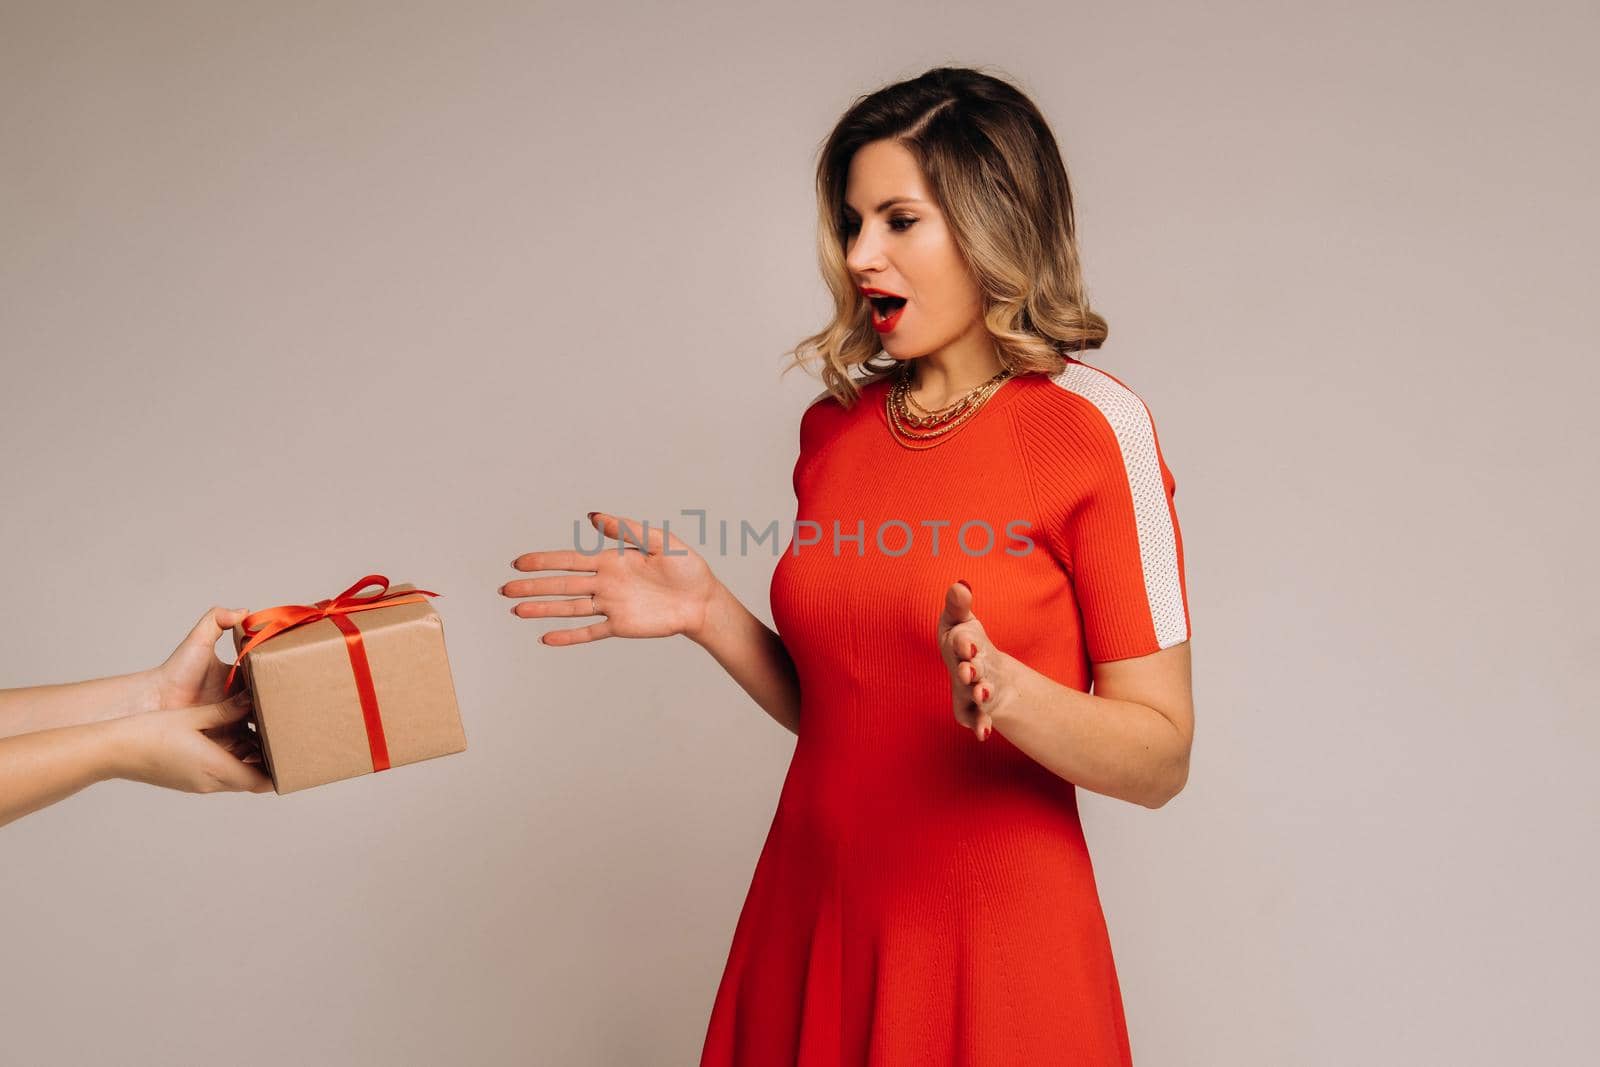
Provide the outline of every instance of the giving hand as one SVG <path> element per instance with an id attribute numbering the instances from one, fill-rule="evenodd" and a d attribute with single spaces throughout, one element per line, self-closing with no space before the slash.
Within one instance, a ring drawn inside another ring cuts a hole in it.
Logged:
<path id="1" fill-rule="evenodd" d="M 148 710 L 188 707 L 221 702 L 226 696 L 225 685 L 231 665 L 215 656 L 215 646 L 221 637 L 247 615 L 246 610 L 212 607 L 196 624 L 190 632 L 161 665 L 150 672 L 153 683 L 153 696 Z"/>

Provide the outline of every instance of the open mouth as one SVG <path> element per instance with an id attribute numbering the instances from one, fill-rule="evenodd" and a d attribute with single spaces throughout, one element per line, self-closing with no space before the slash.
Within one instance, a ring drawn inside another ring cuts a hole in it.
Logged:
<path id="1" fill-rule="evenodd" d="M 867 297 L 873 309 L 872 318 L 874 328 L 883 333 L 893 329 L 897 322 L 907 301 L 902 297 L 874 295 Z"/>

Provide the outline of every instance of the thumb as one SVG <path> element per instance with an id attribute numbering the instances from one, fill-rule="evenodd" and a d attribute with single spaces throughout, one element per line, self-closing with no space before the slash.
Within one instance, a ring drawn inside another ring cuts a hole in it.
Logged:
<path id="1" fill-rule="evenodd" d="M 221 633 L 230 630 L 245 618 L 250 613 L 245 609 L 236 609 L 214 608 L 212 612 L 213 620 Z"/>
<path id="2" fill-rule="evenodd" d="M 196 728 L 206 730 L 239 723 L 249 716 L 252 708 L 249 690 L 242 690 L 225 700 L 217 703 L 201 705 L 188 709 L 191 721 Z"/>
<path id="3" fill-rule="evenodd" d="M 241 609 L 231 609 L 219 607 L 213 607 L 197 622 L 185 639 L 183 643 L 211 650 L 226 630 L 230 629 L 249 613 Z"/>
<path id="4" fill-rule="evenodd" d="M 587 513 L 590 523 L 605 537 L 621 541 L 625 539 L 621 530 L 625 525 L 622 520 L 602 511 L 591 511 Z"/>
<path id="5" fill-rule="evenodd" d="M 597 513 L 600 517 L 600 527 L 607 536 L 636 547 L 647 555 L 659 550 L 652 546 L 660 541 L 661 533 L 659 529 L 650 529 L 646 537 L 646 523 L 622 516 L 613 516 L 603 512 Z"/>
<path id="6" fill-rule="evenodd" d="M 973 595 L 970 585 L 963 579 L 958 579 L 947 587 L 944 613 L 946 622 L 953 625 L 975 618 L 972 611 Z"/>

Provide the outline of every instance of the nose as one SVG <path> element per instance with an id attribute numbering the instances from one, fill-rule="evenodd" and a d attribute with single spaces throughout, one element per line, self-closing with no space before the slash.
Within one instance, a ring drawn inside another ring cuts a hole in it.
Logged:
<path id="1" fill-rule="evenodd" d="M 871 226 L 864 223 L 856 233 L 846 255 L 846 267 L 858 278 L 863 278 L 869 273 L 881 269 L 884 265 L 881 245 Z"/>

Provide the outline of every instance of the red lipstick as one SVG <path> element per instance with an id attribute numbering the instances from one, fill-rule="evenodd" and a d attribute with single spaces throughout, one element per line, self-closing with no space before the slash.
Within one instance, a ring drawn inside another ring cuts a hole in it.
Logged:
<path id="1" fill-rule="evenodd" d="M 860 291 L 869 301 L 872 307 L 872 324 L 875 330 L 881 334 L 885 334 L 895 329 L 907 303 L 907 299 L 896 294 L 872 287 L 861 287 Z"/>

